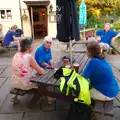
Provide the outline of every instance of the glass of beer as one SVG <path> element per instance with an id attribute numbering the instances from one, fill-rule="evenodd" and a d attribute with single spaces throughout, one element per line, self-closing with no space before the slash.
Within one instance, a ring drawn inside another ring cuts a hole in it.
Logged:
<path id="1" fill-rule="evenodd" d="M 65 58 L 63 62 L 64 66 L 69 66 L 70 64 L 70 63 L 69 59 Z"/>
<path id="2" fill-rule="evenodd" d="M 74 63 L 73 67 L 74 67 L 75 70 L 78 74 L 79 70 L 79 64 L 78 63 Z"/>

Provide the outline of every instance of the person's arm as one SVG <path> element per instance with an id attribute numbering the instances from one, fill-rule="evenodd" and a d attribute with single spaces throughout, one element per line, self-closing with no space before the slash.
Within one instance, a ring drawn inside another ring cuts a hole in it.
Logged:
<path id="1" fill-rule="evenodd" d="M 34 57 L 31 56 L 30 59 L 30 64 L 32 67 L 33 68 L 40 74 L 45 74 L 45 70 L 40 67 L 35 60 Z"/>
<path id="2" fill-rule="evenodd" d="M 42 62 L 41 65 L 47 68 L 49 68 L 50 65 L 44 62 Z"/>
<path id="3" fill-rule="evenodd" d="M 55 68 L 54 63 L 52 59 L 52 54 L 50 49 L 50 51 L 49 58 L 50 56 L 49 64 L 48 68 L 52 68 L 51 69 Z"/>
<path id="4" fill-rule="evenodd" d="M 92 68 L 91 63 L 91 59 L 87 64 L 84 70 L 81 75 L 85 78 L 88 79 L 90 78 L 91 74 L 91 68 L 92 70 L 91 66 Z"/>
<path id="5" fill-rule="evenodd" d="M 21 37 L 17 37 L 13 36 L 13 40 L 16 41 L 21 39 Z"/>
<path id="6" fill-rule="evenodd" d="M 120 33 L 119 33 L 115 31 L 114 30 L 113 36 L 116 36 L 112 38 L 112 42 L 114 42 L 119 36 L 120 38 Z"/>
<path id="7" fill-rule="evenodd" d="M 21 38 L 22 37 L 17 37 L 15 36 L 15 32 L 13 32 L 12 35 L 14 41 L 20 40 Z"/>
<path id="8" fill-rule="evenodd" d="M 96 33 L 97 36 L 101 36 L 102 32 L 102 30 L 97 30 Z"/>
<path id="9" fill-rule="evenodd" d="M 50 58 L 49 64 L 52 65 L 53 65 L 52 55 L 51 50 L 50 48 L 49 58 Z"/>
<path id="10" fill-rule="evenodd" d="M 102 30 L 98 30 L 97 32 L 96 30 L 96 40 L 98 43 L 101 39 L 101 37 L 100 37 L 102 33 Z"/>

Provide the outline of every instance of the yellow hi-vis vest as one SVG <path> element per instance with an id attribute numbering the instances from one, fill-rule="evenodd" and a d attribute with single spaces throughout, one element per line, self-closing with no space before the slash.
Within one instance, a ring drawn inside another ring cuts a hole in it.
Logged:
<path id="1" fill-rule="evenodd" d="M 82 101 L 83 101 L 83 103 L 90 105 L 91 103 L 90 93 L 89 88 L 89 82 L 83 77 L 77 73 L 76 74 L 75 70 L 67 68 L 62 68 L 63 70 L 63 76 L 65 77 L 60 77 L 60 92 L 63 92 L 64 87 L 66 86 L 64 85 L 67 85 L 66 90 L 66 96 L 68 96 L 71 89 L 75 91 L 79 92 L 79 93 L 78 97 L 74 99 L 75 102 Z M 66 76 L 67 78 L 69 75 L 69 80 L 66 80 Z M 80 88 L 79 91 L 77 91 L 78 89 L 77 90 L 78 86 Z M 78 84 L 75 83 L 75 81 L 76 79 Z"/>

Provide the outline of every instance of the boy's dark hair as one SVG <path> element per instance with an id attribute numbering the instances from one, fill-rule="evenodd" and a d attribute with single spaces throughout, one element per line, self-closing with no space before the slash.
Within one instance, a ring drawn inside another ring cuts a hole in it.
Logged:
<path id="1" fill-rule="evenodd" d="M 20 41 L 20 52 L 24 52 L 28 50 L 27 49 L 31 47 L 33 40 L 31 37 L 23 37 Z"/>
<path id="2" fill-rule="evenodd" d="M 106 58 L 105 57 L 102 52 L 101 49 L 100 45 L 98 44 L 100 43 L 94 42 L 90 43 L 87 45 L 88 54 L 89 53 L 91 57 L 96 57 L 102 59 Z"/>

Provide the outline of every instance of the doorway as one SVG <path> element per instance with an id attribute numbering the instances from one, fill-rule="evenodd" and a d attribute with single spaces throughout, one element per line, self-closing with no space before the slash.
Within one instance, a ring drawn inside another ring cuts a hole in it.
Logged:
<path id="1" fill-rule="evenodd" d="M 48 17 L 47 14 L 47 10 L 46 6 L 36 6 L 38 7 L 34 7 L 32 8 L 33 12 L 33 15 L 32 13 L 33 17 L 32 16 L 33 20 L 33 23 L 32 21 L 33 25 L 31 26 L 33 26 L 34 38 L 36 39 L 40 39 L 44 38 L 47 34 L 48 25 L 47 22 Z"/>

